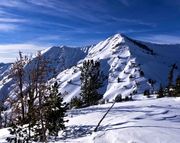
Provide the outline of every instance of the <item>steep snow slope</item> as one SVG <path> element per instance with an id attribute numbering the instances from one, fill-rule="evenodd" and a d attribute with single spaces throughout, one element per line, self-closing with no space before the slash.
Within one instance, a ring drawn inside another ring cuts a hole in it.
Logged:
<path id="1" fill-rule="evenodd" d="M 152 91 L 158 89 L 160 84 L 167 85 L 167 76 L 172 64 L 176 63 L 179 68 L 180 66 L 180 45 L 160 45 L 148 43 L 145 43 L 133 40 L 125 36 L 117 34 L 99 43 L 90 49 L 87 56 L 83 59 L 85 60 L 92 59 L 101 61 L 101 68 L 103 72 L 108 78 L 104 83 L 104 85 L 101 91 L 105 99 L 113 100 L 118 94 L 125 96 L 142 93 L 148 89 Z M 64 98 L 67 103 L 74 96 L 78 96 L 80 92 L 80 74 L 79 67 L 82 66 L 82 59 L 78 64 L 78 65 L 66 70 L 62 72 L 57 76 L 61 83 L 60 91 L 68 93 Z M 156 81 L 156 84 L 149 84 L 149 79 Z M 180 73 L 179 69 L 175 71 L 175 77 Z"/>
<path id="2" fill-rule="evenodd" d="M 45 59 L 49 59 L 52 64 L 52 66 L 57 67 L 55 68 L 59 68 L 59 72 L 65 69 L 69 68 L 74 65 L 77 64 L 78 61 L 84 58 L 85 58 L 90 47 L 78 48 L 72 48 L 64 46 L 60 46 L 62 47 L 53 47 L 49 49 L 44 52 L 45 51 L 42 51 L 43 55 L 44 58 L 45 56 Z M 56 62 L 58 63 L 55 63 Z"/>
<path id="3" fill-rule="evenodd" d="M 5 64 L 7 63 L 0 63 L 0 79 L 1 81 L 3 77 L 7 75 L 11 65 L 11 63 L 7 64 L 9 63 Z"/>
<path id="4" fill-rule="evenodd" d="M 10 71 L 11 65 L 11 63 L 7 64 L 4 63 L 0 63 L 0 89 L 2 89 L 8 80 L 9 80 L 8 77 Z M 3 92 L 3 90 L 0 90 L 0 100 L 1 100 L 5 97 L 3 96 L 1 95 L 7 94 Z"/>
<path id="5" fill-rule="evenodd" d="M 66 118 L 70 121 L 66 123 L 66 133 L 59 133 L 59 137 L 56 143 L 63 143 L 67 142 L 72 143 L 179 143 L 180 125 L 180 98 L 164 98 L 160 99 L 155 99 L 139 101 L 128 102 L 120 103 L 116 103 L 115 105 L 103 121 L 100 126 L 97 132 L 93 132 L 94 129 L 99 121 L 111 105 L 112 104 L 99 105 L 86 108 L 82 109 L 74 109 L 68 112 L 68 117 Z M 9 135 L 7 129 L 0 129 L 0 142 L 5 142 L 5 140 Z"/>
<path id="6" fill-rule="evenodd" d="M 158 89 L 160 84 L 167 85 L 167 76 L 172 64 L 176 63 L 179 69 L 175 70 L 175 74 L 174 78 L 180 74 L 180 45 L 161 45 L 149 43 L 138 41 L 131 39 L 124 35 L 117 34 L 97 44 L 88 47 L 80 48 L 70 48 L 65 46 L 59 47 L 53 47 L 46 50 L 42 52 L 44 57 L 50 61 L 49 67 L 50 66 L 56 69 L 57 77 L 61 84 L 59 89 L 64 95 L 64 100 L 68 102 L 75 96 L 79 96 L 80 90 L 80 71 L 79 67 L 81 67 L 83 61 L 88 59 L 99 60 L 101 64 L 101 68 L 104 74 L 108 78 L 104 82 L 104 86 L 99 90 L 103 95 L 105 99 L 112 100 L 119 94 L 125 96 L 143 93 L 146 89 L 152 91 Z M 0 96 L 6 95 L 12 91 L 13 87 L 13 81 L 10 79 L 5 80 L 4 85 L 0 87 Z M 32 68 L 33 64 L 36 60 L 36 58 L 34 58 L 31 63 L 26 66 L 27 71 Z M 54 74 L 50 73 L 47 77 L 48 80 L 52 78 Z M 149 83 L 149 79 L 157 82 L 154 84 Z M 141 96 L 134 96 L 134 98 L 139 97 Z"/>
<path id="7" fill-rule="evenodd" d="M 58 73 L 77 64 L 78 61 L 82 59 L 86 56 L 88 51 L 90 47 L 76 48 L 71 48 L 64 46 L 60 46 L 62 47 L 52 47 L 43 51 L 42 52 L 42 57 L 50 62 L 48 66 L 56 70 L 54 71 L 57 73 Z M 0 99 L 5 98 L 10 95 L 13 95 L 14 93 L 13 91 L 14 87 L 14 83 L 15 81 L 10 77 L 8 77 L 9 72 L 10 70 L 11 64 L 3 64 L 1 65 L 0 66 L 0 82 L 3 83 L 0 87 Z M 35 64 L 37 59 L 34 57 L 30 63 L 25 66 L 25 70 L 27 73 L 31 71 Z M 47 76 L 47 80 L 52 78 L 54 73 L 50 72 L 49 73 Z"/>
<path id="8" fill-rule="evenodd" d="M 167 85 L 167 76 L 169 71 L 170 71 L 172 64 L 177 64 L 178 67 L 180 67 L 180 45 L 171 45 L 155 44 L 136 41 L 142 44 L 141 46 L 137 45 L 138 44 L 132 44 L 132 42 L 128 45 L 131 47 L 131 51 L 133 50 L 132 54 L 137 57 L 137 61 L 141 63 L 142 64 L 141 66 L 147 77 L 154 79 L 165 85 L 166 83 Z M 140 52 L 136 50 L 137 49 L 140 47 L 142 48 L 144 45 L 152 51 L 143 50 L 143 52 L 147 53 L 151 52 L 154 54 L 149 54 L 149 56 L 146 55 L 148 54 L 137 54 Z M 179 68 L 178 70 L 175 70 L 175 74 L 174 79 L 180 72 Z M 128 40 L 129 42 L 129 37 Z M 136 48 L 135 50 L 134 47 Z M 132 45 L 136 45 L 134 46 Z"/>
<path id="9" fill-rule="evenodd" d="M 42 57 L 46 60 L 47 60 L 49 65 L 48 66 L 52 69 L 54 69 L 56 73 L 59 73 L 64 70 L 68 68 L 70 68 L 74 65 L 76 65 L 78 61 L 84 58 L 85 58 L 90 47 L 91 46 L 87 47 L 89 46 L 82 48 L 72 48 L 64 46 L 59 47 L 55 46 L 40 52 L 42 53 Z M 31 71 L 31 70 L 33 66 L 36 62 L 37 59 L 35 57 L 31 62 L 30 64 L 29 64 L 25 67 L 27 71 Z M 49 76 L 48 74 L 47 79 L 49 79 L 53 77 L 53 73 L 49 72 Z"/>

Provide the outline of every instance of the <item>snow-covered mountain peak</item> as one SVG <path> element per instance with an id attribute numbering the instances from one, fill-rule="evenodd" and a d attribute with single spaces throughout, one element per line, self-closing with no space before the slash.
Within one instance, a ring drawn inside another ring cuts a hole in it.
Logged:
<path id="1" fill-rule="evenodd" d="M 116 34 L 109 38 L 112 39 L 124 39 L 124 34 L 118 33 Z"/>
<path id="2" fill-rule="evenodd" d="M 92 58 L 92 57 L 96 59 L 104 59 L 112 56 L 112 53 L 118 49 L 118 47 L 119 49 L 121 44 L 122 46 L 125 42 L 125 41 L 124 37 L 120 34 L 115 34 L 115 35 L 110 37 L 105 40 L 100 42 L 90 49 L 90 52 L 88 54 L 88 58 Z"/>
<path id="3" fill-rule="evenodd" d="M 102 41 L 95 45 L 87 46 L 78 48 L 65 46 L 54 46 L 43 51 L 42 56 L 47 59 L 52 63 L 49 65 L 56 69 L 57 74 L 57 78 L 61 84 L 59 90 L 63 93 L 67 93 L 64 97 L 65 101 L 69 102 L 73 96 L 79 96 L 80 90 L 80 71 L 79 67 L 81 67 L 83 61 L 91 59 L 100 61 L 102 71 L 107 78 L 104 82 L 104 87 L 100 90 L 103 95 L 105 99 L 114 99 L 118 95 L 127 96 L 129 95 L 140 94 L 147 90 L 153 91 L 158 89 L 160 84 L 165 85 L 167 84 L 167 76 L 169 71 L 172 64 L 176 63 L 179 68 L 180 66 L 179 56 L 180 50 L 180 45 L 161 45 L 138 41 L 130 38 L 125 35 L 118 33 Z M 3 66 L 3 69 L 1 73 L 1 77 L 2 81 L 0 80 L 3 84 L 0 88 L 0 97 L 2 93 L 3 94 L 14 93 L 10 91 L 13 83 L 8 78 L 8 80 L 3 76 L 8 74 L 7 70 L 10 69 Z M 174 78 L 175 78 L 180 74 L 180 70 L 176 70 Z M 152 85 L 149 81 L 157 81 Z M 27 66 L 30 68 L 33 66 L 29 65 Z M 51 79 L 51 73 L 48 79 Z M 32 64 L 35 59 L 34 58 L 31 63 Z"/>
<path id="4" fill-rule="evenodd" d="M 105 99 L 110 99 L 110 100 L 114 99 L 117 95 L 121 94 L 123 96 L 138 94 L 142 93 L 146 90 L 154 91 L 153 90 L 158 89 L 160 84 L 166 85 L 166 79 L 169 69 L 169 68 L 172 63 L 177 61 L 178 57 L 170 57 L 171 61 L 164 59 L 165 55 L 160 52 L 161 46 L 156 44 L 146 43 L 132 39 L 122 34 L 116 34 L 105 40 L 100 42 L 94 46 L 90 47 L 86 57 L 79 62 L 78 63 L 77 67 L 83 66 L 80 64 L 85 60 L 91 59 L 100 61 L 103 72 L 108 78 L 104 85 L 103 89 L 101 90 L 103 95 Z M 78 96 L 80 92 L 80 72 L 78 68 L 74 67 L 72 69 L 68 69 L 64 72 L 60 73 L 58 77 L 62 83 L 60 90 L 69 94 L 65 96 L 65 101 L 69 101 L 73 96 Z M 156 81 L 156 83 L 152 85 L 149 81 Z M 178 49 L 177 47 L 173 47 L 173 51 Z M 180 62 L 176 63 L 180 66 Z M 155 71 L 151 69 L 157 69 Z"/>

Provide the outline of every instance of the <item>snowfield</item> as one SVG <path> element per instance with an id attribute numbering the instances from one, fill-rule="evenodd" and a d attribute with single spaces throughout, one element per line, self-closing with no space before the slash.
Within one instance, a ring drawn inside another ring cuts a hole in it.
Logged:
<path id="1" fill-rule="evenodd" d="M 101 105 L 94 106 L 82 109 L 74 109 L 68 112 L 68 118 L 69 122 L 65 125 L 67 126 L 66 133 L 60 133 L 59 136 L 58 141 L 52 141 L 50 142 L 65 143 L 65 142 L 72 143 L 179 143 L 180 141 L 180 98 L 164 98 L 160 99 L 150 99 L 135 101 L 116 103 L 112 109 L 103 121 L 100 126 L 97 132 L 92 132 L 101 118 L 112 104 L 112 103 Z M 3 143 L 8 135 L 7 129 L 0 129 L 0 142 Z"/>

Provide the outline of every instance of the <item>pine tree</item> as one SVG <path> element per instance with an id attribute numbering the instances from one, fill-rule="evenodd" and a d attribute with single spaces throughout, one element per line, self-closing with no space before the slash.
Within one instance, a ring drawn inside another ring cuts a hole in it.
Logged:
<path id="1" fill-rule="evenodd" d="M 63 123 L 67 122 L 64 120 L 65 115 L 66 117 L 66 113 L 68 105 L 69 104 L 63 103 L 63 99 L 61 93 L 58 91 L 59 85 L 57 81 L 54 84 L 50 89 L 50 94 L 47 98 L 44 105 L 45 107 L 46 105 L 47 109 L 45 116 L 46 128 L 49 132 L 49 135 L 52 136 L 58 136 L 58 132 L 65 129 L 65 124 Z"/>
<path id="2" fill-rule="evenodd" d="M 65 128 L 64 123 L 65 111 L 66 113 L 67 106 L 63 101 L 62 95 L 58 91 L 59 84 L 56 81 L 53 86 L 48 86 L 50 85 L 46 83 L 48 75 L 48 73 L 53 70 L 48 66 L 49 62 L 48 60 L 43 58 L 40 52 L 37 57 L 35 65 L 31 75 L 30 76 L 31 81 L 30 84 L 31 85 L 28 92 L 29 98 L 29 102 L 28 100 L 29 106 L 29 119 L 30 123 L 29 126 L 29 130 L 33 129 L 33 136 L 30 137 L 34 139 L 34 140 L 43 142 L 47 142 L 48 140 L 48 136 L 57 136 L 59 130 L 63 130 Z M 35 100 L 39 101 L 37 102 L 39 103 L 35 104 Z"/>
<path id="3" fill-rule="evenodd" d="M 3 106 L 2 102 L 0 102 L 0 130 L 2 127 L 2 116 Z"/>
<path id="4" fill-rule="evenodd" d="M 121 80 L 118 76 L 117 81 L 119 84 L 121 81 Z"/>
<path id="5" fill-rule="evenodd" d="M 11 132 L 9 133 L 13 136 L 7 138 L 6 140 L 11 143 L 26 143 L 24 142 L 28 143 L 29 141 L 27 129 L 25 126 L 22 125 L 24 124 L 19 122 L 18 124 L 17 121 L 15 125 L 14 122 L 11 126 L 11 128 L 7 129 Z"/>
<path id="6" fill-rule="evenodd" d="M 164 91 L 162 86 L 161 84 L 158 92 L 158 98 L 160 98 L 164 97 Z"/>
<path id="7" fill-rule="evenodd" d="M 178 76 L 176 80 L 175 94 L 175 96 L 176 96 L 180 97 L 180 76 Z"/>
<path id="8" fill-rule="evenodd" d="M 13 69 L 14 73 L 14 78 L 17 79 L 20 91 L 18 95 L 24 95 L 22 96 L 18 96 L 16 102 L 12 101 L 13 105 L 12 110 L 13 114 L 16 114 L 12 120 L 12 124 L 9 130 L 13 136 L 6 139 L 9 142 L 26 142 L 31 141 L 48 142 L 48 135 L 57 136 L 59 130 L 63 130 L 65 127 L 64 123 L 65 121 L 64 119 L 67 108 L 67 104 L 63 103 L 62 95 L 58 91 L 59 86 L 57 82 L 51 87 L 47 82 L 49 73 L 53 71 L 49 66 L 49 61 L 42 56 L 40 51 L 37 56 L 33 62 L 29 61 L 27 62 L 32 66 L 24 68 L 25 64 L 20 52 L 20 60 L 15 64 Z M 18 112 L 22 110 L 20 110 L 19 105 L 23 105 L 25 110 L 22 112 Z M 25 85 L 26 89 L 22 91 L 22 87 Z M 18 65 L 22 65 L 19 68 Z"/>
<path id="9" fill-rule="evenodd" d="M 69 104 L 69 107 L 72 108 L 81 108 L 83 105 L 82 99 L 79 97 L 76 96 L 72 98 Z"/>
<path id="10" fill-rule="evenodd" d="M 80 76 L 81 82 L 81 91 L 80 95 L 84 104 L 84 106 L 88 106 L 97 104 L 99 99 L 103 98 L 102 97 L 102 95 L 98 93 L 98 89 L 102 86 L 103 82 L 103 76 L 101 71 L 100 70 L 100 62 L 94 62 L 93 60 L 83 61 L 83 66 L 81 68 L 81 78 Z"/>
<path id="11" fill-rule="evenodd" d="M 2 114 L 4 110 L 5 112 L 5 104 L 4 106 L 5 99 L 1 99 L 0 104 L 0 130 L 3 126 L 3 117 Z"/>
<path id="12" fill-rule="evenodd" d="M 177 69 L 177 65 L 175 64 L 173 64 L 170 71 L 168 75 L 168 92 L 169 96 L 172 96 L 172 91 L 171 90 L 173 87 L 173 82 L 174 74 L 174 70 Z"/>

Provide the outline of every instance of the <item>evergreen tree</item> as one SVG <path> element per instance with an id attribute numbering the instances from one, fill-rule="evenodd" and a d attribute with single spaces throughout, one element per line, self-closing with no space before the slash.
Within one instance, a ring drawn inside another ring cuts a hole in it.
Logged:
<path id="1" fill-rule="evenodd" d="M 9 133 L 13 136 L 7 138 L 6 140 L 11 143 L 26 143 L 24 142 L 28 143 L 29 141 L 27 129 L 27 127 L 22 125 L 24 124 L 19 122 L 17 123 L 16 121 L 16 124 L 12 123 L 11 128 L 7 129 L 11 132 Z M 20 118 L 19 121 L 21 120 Z"/>
<path id="2" fill-rule="evenodd" d="M 164 97 L 164 91 L 162 86 L 161 84 L 158 92 L 158 98 L 160 98 Z"/>
<path id="3" fill-rule="evenodd" d="M 118 77 L 117 80 L 118 83 L 123 82 L 120 80 L 122 79 Z"/>
<path id="4" fill-rule="evenodd" d="M 3 105 L 1 101 L 0 102 L 0 130 L 2 127 L 2 117 Z"/>
<path id="5" fill-rule="evenodd" d="M 6 127 L 6 122 L 7 118 L 6 120 L 7 116 L 7 113 L 5 112 L 7 109 L 8 108 L 4 105 L 5 99 L 1 99 L 0 104 L 0 129 Z"/>
<path id="6" fill-rule="evenodd" d="M 171 90 L 173 87 L 173 82 L 174 74 L 174 70 L 177 69 L 177 65 L 175 64 L 173 64 L 170 71 L 168 75 L 168 92 L 169 96 L 172 96 L 172 91 Z"/>
<path id="7" fill-rule="evenodd" d="M 68 104 L 64 103 L 63 104 L 63 99 L 61 94 L 58 90 L 59 86 L 58 82 L 55 82 L 50 89 L 50 94 L 46 99 L 44 106 L 48 107 L 45 115 L 46 128 L 49 132 L 49 135 L 54 136 L 58 136 L 58 132 L 65 129 L 65 124 L 63 123 L 67 122 L 64 120 L 64 118 L 66 115 L 67 108 Z"/>
<path id="8" fill-rule="evenodd" d="M 175 96 L 176 96 L 180 97 L 180 76 L 178 76 L 176 80 L 175 94 Z"/>
<path id="9" fill-rule="evenodd" d="M 103 76 L 101 71 L 100 70 L 100 62 L 94 62 L 93 60 L 83 61 L 83 65 L 80 70 L 81 70 L 81 78 L 80 76 L 81 82 L 81 91 L 80 95 L 84 104 L 84 106 L 88 106 L 97 104 L 99 99 L 103 98 L 102 97 L 102 95 L 98 93 L 98 89 L 102 86 L 103 80 Z"/>
<path id="10" fill-rule="evenodd" d="M 122 102 L 123 101 L 122 96 L 123 95 L 119 94 L 115 97 L 115 102 Z"/>
<path id="11" fill-rule="evenodd" d="M 69 104 L 69 108 L 81 108 L 83 104 L 82 99 L 78 97 L 76 97 L 76 96 L 72 98 Z"/>
<path id="12" fill-rule="evenodd" d="M 65 121 L 64 119 L 67 108 L 67 105 L 63 101 L 62 95 L 58 91 L 59 84 L 56 81 L 51 88 L 47 82 L 48 74 L 53 70 L 49 66 L 49 61 L 42 56 L 40 51 L 37 56 L 29 68 L 28 66 L 24 70 L 24 64 L 22 64 L 23 59 L 20 53 L 20 57 L 21 57 L 19 62 L 23 65 L 19 69 L 16 63 L 14 66 L 14 78 L 17 78 L 18 83 L 20 92 L 19 93 L 24 96 L 19 96 L 16 101 L 12 108 L 12 114 L 17 114 L 13 118 L 11 127 L 9 130 L 13 136 L 7 138 L 7 142 L 26 142 L 31 141 L 48 142 L 48 135 L 57 136 L 59 130 L 63 130 L 65 127 L 64 123 Z M 22 107 L 23 104 L 25 110 L 21 113 L 20 107 Z M 22 90 L 23 85 L 26 85 L 26 89 Z M 26 77 L 24 77 L 26 69 L 27 70 Z M 29 65 L 30 63 L 32 61 L 29 61 Z"/>

